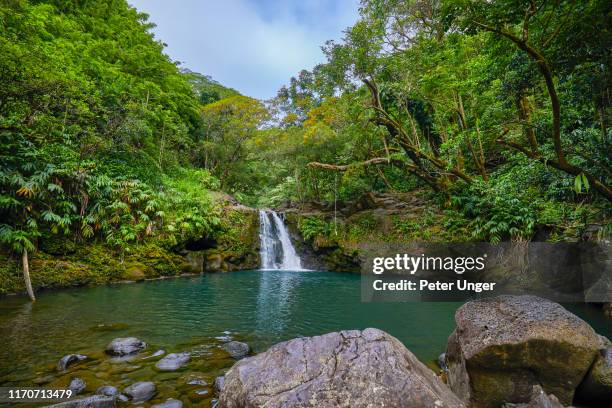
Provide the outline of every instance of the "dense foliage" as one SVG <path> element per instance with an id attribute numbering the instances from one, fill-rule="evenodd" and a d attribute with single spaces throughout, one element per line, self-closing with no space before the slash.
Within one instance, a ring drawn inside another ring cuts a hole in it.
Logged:
<path id="1" fill-rule="evenodd" d="M 259 203 L 268 205 L 285 201 L 351 199 L 366 191 L 407 191 L 424 185 L 446 210 L 448 226 L 461 226 L 470 239 L 500 240 L 510 238 L 531 239 L 539 226 L 569 227 L 579 218 L 585 226 L 590 223 L 607 224 L 612 196 L 610 180 L 609 80 L 610 53 L 609 12 L 605 1 L 533 1 L 509 0 L 490 2 L 482 0 L 362 0 L 359 20 L 347 30 L 343 40 L 324 45 L 328 61 L 293 78 L 270 104 L 277 126 L 261 132 L 259 148 L 253 151 L 252 162 L 275 163 L 262 183 L 269 191 L 258 198 Z"/>
<path id="2" fill-rule="evenodd" d="M 35 250 L 38 240 L 59 235 L 79 240 L 101 240 L 113 248 L 124 250 L 149 236 L 157 236 L 170 247 L 191 237 L 211 233 L 219 221 L 205 190 L 219 184 L 206 170 L 191 169 L 191 152 L 201 129 L 200 101 L 219 96 L 223 92 L 236 93 L 194 73 L 183 73 L 163 52 L 163 45 L 154 39 L 146 16 L 129 7 L 124 0 L 98 2 L 34 1 L 16 0 L 0 4 L 0 219 L 0 241 L 17 253 Z"/>
<path id="3" fill-rule="evenodd" d="M 0 240 L 12 253 L 23 255 L 24 262 L 41 241 L 64 237 L 76 242 L 97 241 L 124 253 L 150 236 L 168 248 L 180 248 L 184 241 L 221 231 L 223 220 L 207 191 L 224 190 L 249 205 L 271 206 L 290 201 L 355 199 L 367 191 L 398 192 L 428 189 L 430 202 L 444 214 L 444 229 L 470 240 L 532 239 L 540 227 L 554 230 L 549 239 L 579 238 L 581 229 L 595 222 L 609 232 L 611 163 L 609 118 L 610 58 L 609 8 L 606 1 L 518 0 L 361 0 L 360 19 L 345 31 L 344 40 L 323 45 L 328 61 L 291 79 L 272 100 L 264 102 L 243 96 L 206 76 L 180 68 L 163 53 L 163 44 L 152 36 L 147 18 L 124 1 L 10 0 L 0 4 Z M 332 228 L 325 220 L 310 220 L 302 224 L 305 235 L 329 234 Z M 399 220 L 397 230 L 412 240 L 421 227 Z"/>

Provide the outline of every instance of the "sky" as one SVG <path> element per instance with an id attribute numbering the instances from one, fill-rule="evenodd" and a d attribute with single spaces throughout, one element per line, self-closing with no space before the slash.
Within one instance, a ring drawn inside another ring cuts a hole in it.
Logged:
<path id="1" fill-rule="evenodd" d="M 329 39 L 341 39 L 343 30 L 355 22 L 358 15 L 358 0 L 128 0 L 130 4 L 140 11 L 150 15 L 150 21 L 158 25 L 153 31 L 156 37 L 168 45 L 165 52 L 174 60 L 180 61 L 182 67 L 210 76 L 222 84 L 235 89 L 245 95 L 261 99 L 267 99 L 275 96 L 277 91 L 302 69 L 312 69 L 317 63 L 324 62 L 325 58 L 320 48 Z"/>

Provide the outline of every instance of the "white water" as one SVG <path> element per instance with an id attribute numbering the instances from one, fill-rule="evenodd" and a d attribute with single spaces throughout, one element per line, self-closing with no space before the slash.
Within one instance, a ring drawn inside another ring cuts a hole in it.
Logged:
<path id="1" fill-rule="evenodd" d="M 283 221 L 275 211 L 269 210 L 270 211 L 259 210 L 260 226 L 260 241 L 261 245 L 260 252 L 262 269 L 269 270 L 303 270 L 301 264 L 301 260 L 292 244 L 288 231 Z"/>

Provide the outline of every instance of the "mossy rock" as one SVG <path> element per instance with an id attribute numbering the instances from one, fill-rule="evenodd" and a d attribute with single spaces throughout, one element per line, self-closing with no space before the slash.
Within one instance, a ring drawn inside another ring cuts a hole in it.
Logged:
<path id="1" fill-rule="evenodd" d="M 123 274 L 123 278 L 127 280 L 140 281 L 144 280 L 147 276 L 146 271 L 147 267 L 140 263 L 135 263 L 126 267 L 126 268 Z"/>

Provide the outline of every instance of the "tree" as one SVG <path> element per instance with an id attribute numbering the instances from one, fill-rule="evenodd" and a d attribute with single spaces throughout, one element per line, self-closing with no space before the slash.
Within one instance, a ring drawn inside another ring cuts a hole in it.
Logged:
<path id="1" fill-rule="evenodd" d="M 463 0 L 450 3 L 446 14 L 457 18 L 461 26 L 486 31 L 509 41 L 533 60 L 543 78 L 550 101 L 552 116 L 552 123 L 550 135 L 554 148 L 554 159 L 542 153 L 532 133 L 528 130 L 529 149 L 516 142 L 500 139 L 499 142 L 517 150 L 531 158 L 580 179 L 584 178 L 603 196 L 612 202 L 612 189 L 607 184 L 585 169 L 572 163 L 568 157 L 562 140 L 561 115 L 561 103 L 557 90 L 552 63 L 546 55 L 562 32 L 571 31 L 579 18 L 580 13 L 597 13 L 601 11 L 597 1 L 595 7 L 584 7 L 577 13 L 575 1 L 515 0 L 496 2 Z M 522 109 L 523 118 L 528 120 L 524 109 Z"/>

